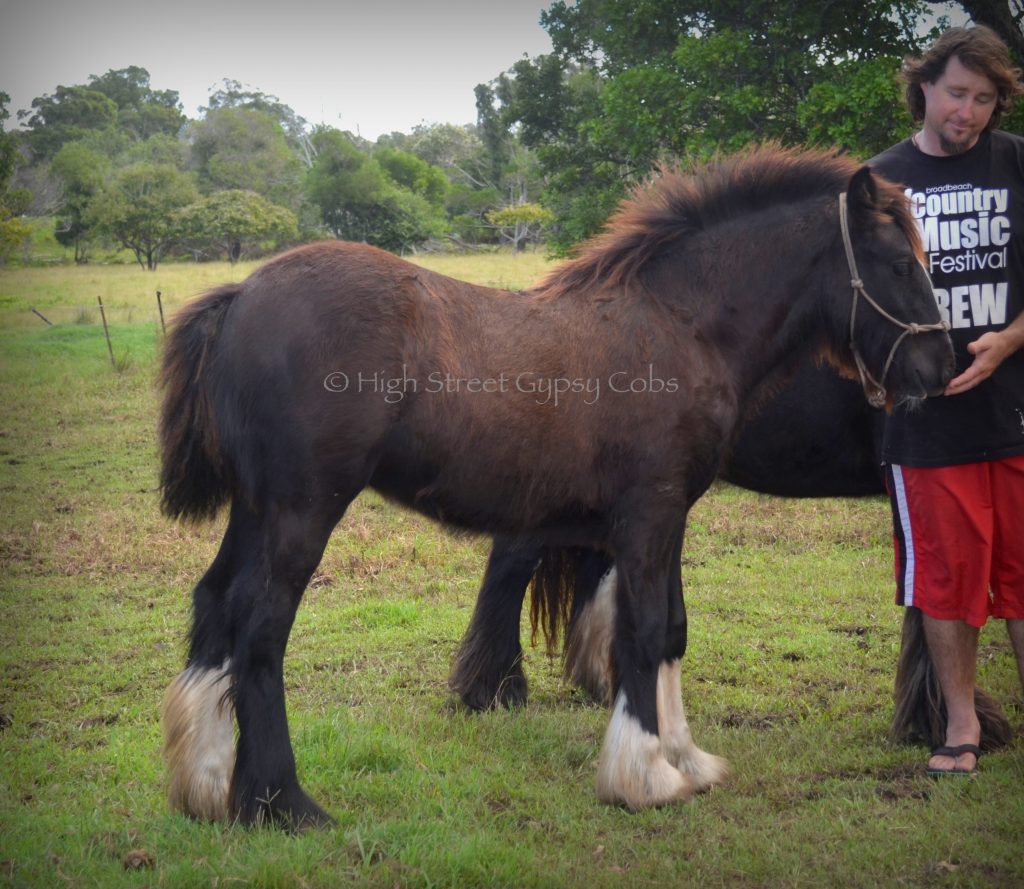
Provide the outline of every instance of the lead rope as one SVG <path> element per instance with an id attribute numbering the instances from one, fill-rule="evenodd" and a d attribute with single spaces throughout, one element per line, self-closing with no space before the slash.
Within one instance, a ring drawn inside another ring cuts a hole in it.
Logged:
<path id="1" fill-rule="evenodd" d="M 924 332 L 950 329 L 947 321 L 928 324 L 906 323 L 894 317 L 875 301 L 866 290 L 857 268 L 849 228 L 846 193 L 839 193 L 839 212 L 842 236 L 850 271 L 853 294 L 849 328 L 850 346 L 867 400 L 874 408 L 884 407 L 887 397 L 884 383 L 897 350 L 906 337 Z M 855 343 L 854 330 L 858 301 L 859 295 L 884 318 L 903 330 L 892 346 L 883 368 L 880 381 L 876 381 L 869 372 Z"/>

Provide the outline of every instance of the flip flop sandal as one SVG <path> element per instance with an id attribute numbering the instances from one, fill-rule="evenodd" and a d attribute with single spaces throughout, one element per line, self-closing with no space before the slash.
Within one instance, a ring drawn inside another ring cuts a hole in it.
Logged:
<path id="1" fill-rule="evenodd" d="M 934 777 L 951 776 L 968 777 L 978 774 L 977 764 L 980 758 L 981 752 L 978 745 L 968 743 L 957 746 L 942 746 L 932 750 L 932 756 L 949 756 L 955 760 L 963 754 L 973 754 L 975 758 L 975 764 L 972 769 L 954 768 L 949 769 L 927 768 L 927 774 Z"/>

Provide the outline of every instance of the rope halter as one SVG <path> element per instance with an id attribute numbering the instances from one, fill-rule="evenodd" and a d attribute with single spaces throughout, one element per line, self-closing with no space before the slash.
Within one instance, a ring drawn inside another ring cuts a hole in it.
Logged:
<path id="1" fill-rule="evenodd" d="M 870 405 L 876 408 L 884 407 L 887 399 L 887 393 L 884 387 L 885 380 L 898 348 L 906 337 L 924 332 L 949 330 L 950 324 L 945 321 L 927 324 L 907 323 L 894 317 L 869 295 L 858 272 L 850 234 L 846 193 L 839 193 L 839 214 L 843 241 L 850 272 L 853 291 L 849 328 L 850 346 L 860 377 L 861 384 Z M 884 318 L 904 331 L 894 341 L 884 365 L 880 380 L 876 381 L 869 372 L 855 343 L 854 330 L 858 304 L 858 296 L 862 298 Z"/>

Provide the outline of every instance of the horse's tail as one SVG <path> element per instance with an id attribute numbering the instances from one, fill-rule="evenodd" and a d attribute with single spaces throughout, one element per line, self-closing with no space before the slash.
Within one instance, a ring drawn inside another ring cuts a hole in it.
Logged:
<path id="1" fill-rule="evenodd" d="M 576 594 L 576 576 L 581 554 L 579 549 L 561 549 L 545 548 L 541 559 L 534 573 L 530 587 L 531 643 L 536 646 L 539 631 L 543 634 L 548 655 L 553 656 L 557 651 L 562 631 L 568 622 L 573 600 Z"/>
<path id="2" fill-rule="evenodd" d="M 214 408 L 213 373 L 218 340 L 226 312 L 241 289 L 241 284 L 233 283 L 215 289 L 189 304 L 178 313 L 165 345 L 161 377 L 164 394 L 159 426 L 162 460 L 160 483 L 162 511 L 171 517 L 193 519 L 212 518 L 232 494 L 231 472 L 224 456 Z"/>
<path id="3" fill-rule="evenodd" d="M 546 548 L 532 581 L 530 613 L 533 643 L 536 644 L 538 631 L 542 631 L 549 656 L 556 653 L 560 636 L 565 636 L 564 664 L 566 679 L 588 691 L 595 700 L 605 700 L 610 687 L 611 653 L 610 649 L 614 611 L 603 607 L 596 616 L 594 606 L 602 580 L 607 577 L 614 563 L 608 554 L 590 549 L 573 548 L 561 549 Z"/>
<path id="4" fill-rule="evenodd" d="M 932 749 L 944 745 L 947 717 L 945 704 L 926 642 L 923 627 L 922 613 L 919 608 L 907 607 L 905 611 L 895 685 L 895 710 L 891 728 L 891 737 L 900 742 L 922 741 Z M 981 749 L 993 750 L 1008 744 L 1014 739 L 1012 729 L 998 702 L 983 690 L 975 689 L 975 706 L 981 726 Z"/>

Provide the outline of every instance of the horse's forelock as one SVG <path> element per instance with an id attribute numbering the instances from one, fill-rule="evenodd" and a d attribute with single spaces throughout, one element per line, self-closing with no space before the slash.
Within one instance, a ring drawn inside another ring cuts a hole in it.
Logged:
<path id="1" fill-rule="evenodd" d="M 881 206 L 884 211 L 899 227 L 906 237 L 916 257 L 924 264 L 925 256 L 920 228 L 914 217 L 903 187 L 875 175 L 879 188 Z"/>

